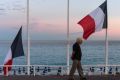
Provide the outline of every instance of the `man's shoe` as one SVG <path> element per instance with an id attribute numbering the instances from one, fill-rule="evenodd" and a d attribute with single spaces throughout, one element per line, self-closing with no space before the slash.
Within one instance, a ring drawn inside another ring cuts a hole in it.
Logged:
<path id="1" fill-rule="evenodd" d="M 70 76 L 68 80 L 75 80 L 75 78 Z"/>
<path id="2" fill-rule="evenodd" d="M 71 79 L 67 79 L 70 80 L 76 80 L 73 78 Z"/>
<path id="3" fill-rule="evenodd" d="M 86 80 L 88 79 L 84 77 L 83 79 L 82 77 L 82 80 Z"/>

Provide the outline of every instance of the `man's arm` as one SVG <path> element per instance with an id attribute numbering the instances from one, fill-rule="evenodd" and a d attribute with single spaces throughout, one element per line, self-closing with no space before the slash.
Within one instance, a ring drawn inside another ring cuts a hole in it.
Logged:
<path id="1" fill-rule="evenodd" d="M 76 52 L 76 48 L 74 43 L 73 48 L 73 52 L 75 53 Z"/>

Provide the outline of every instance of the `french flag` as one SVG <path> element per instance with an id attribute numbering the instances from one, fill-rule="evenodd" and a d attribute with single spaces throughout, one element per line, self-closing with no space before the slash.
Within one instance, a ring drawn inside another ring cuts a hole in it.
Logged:
<path id="1" fill-rule="evenodd" d="M 105 28 L 106 30 L 107 28 L 107 1 L 104 2 L 104 3 L 100 5 L 100 6 L 85 17 L 77 23 L 80 25 L 81 25 L 84 31 L 83 36 L 84 39 L 87 40 L 89 36 L 93 33 L 101 30 Z"/>
<path id="2" fill-rule="evenodd" d="M 13 59 L 17 57 L 24 56 L 23 46 L 22 41 L 22 26 L 19 31 L 12 44 L 5 59 L 4 63 L 3 72 L 4 70 L 4 75 L 7 76 L 9 71 L 13 68 L 12 67 Z"/>

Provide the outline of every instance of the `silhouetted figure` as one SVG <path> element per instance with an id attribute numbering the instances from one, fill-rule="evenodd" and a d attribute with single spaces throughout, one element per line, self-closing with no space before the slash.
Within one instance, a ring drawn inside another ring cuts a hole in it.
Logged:
<path id="1" fill-rule="evenodd" d="M 51 68 L 49 66 L 48 68 L 48 72 L 51 72 Z"/>
<path id="2" fill-rule="evenodd" d="M 26 72 L 26 70 L 24 66 L 22 70 L 24 74 Z"/>
<path id="3" fill-rule="evenodd" d="M 112 74 L 112 68 L 110 68 L 108 73 L 111 74 Z"/>
<path id="4" fill-rule="evenodd" d="M 33 65 L 31 68 L 30 66 L 30 75 L 33 75 L 34 71 Z"/>
<path id="5" fill-rule="evenodd" d="M 103 72 L 103 68 L 101 66 L 100 68 L 101 76 Z"/>
<path id="6" fill-rule="evenodd" d="M 61 69 L 63 68 L 59 67 L 57 74 L 58 76 L 61 75 L 62 70 Z"/>
<path id="7" fill-rule="evenodd" d="M 118 67 L 116 67 L 115 70 L 116 74 L 120 74 L 118 70 Z"/>
<path id="8" fill-rule="evenodd" d="M 29 73 L 25 72 L 25 76 L 26 75 Z"/>
<path id="9" fill-rule="evenodd" d="M 21 74 L 21 68 L 18 69 L 18 74 Z"/>
<path id="10" fill-rule="evenodd" d="M 100 71 L 103 71 L 103 69 L 104 68 L 100 67 Z"/>
<path id="11" fill-rule="evenodd" d="M 93 68 L 92 66 L 91 71 L 93 74 L 95 70 L 94 71 L 94 67 Z"/>
<path id="12" fill-rule="evenodd" d="M 94 73 L 94 67 L 90 67 L 90 72 Z"/>
<path id="13" fill-rule="evenodd" d="M 40 72 L 40 67 L 39 67 L 35 70 L 38 72 Z"/>
<path id="14" fill-rule="evenodd" d="M 16 69 L 13 69 L 13 75 L 16 75 Z"/>
<path id="15" fill-rule="evenodd" d="M 45 75 L 47 72 L 47 67 L 45 67 L 43 71 L 43 75 Z"/>
<path id="16" fill-rule="evenodd" d="M 2 73 L 2 68 L 0 66 L 0 73 Z"/>
<path id="17" fill-rule="evenodd" d="M 90 66 L 90 72 L 92 72 L 92 68 Z"/>
<path id="18" fill-rule="evenodd" d="M 104 66 L 103 72 L 105 73 L 105 68 Z"/>

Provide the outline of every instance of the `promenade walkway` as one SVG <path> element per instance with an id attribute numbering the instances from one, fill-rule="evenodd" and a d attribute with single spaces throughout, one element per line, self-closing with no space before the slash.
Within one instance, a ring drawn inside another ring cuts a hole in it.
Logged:
<path id="1" fill-rule="evenodd" d="M 9 77 L 0 76 L 0 80 L 67 80 L 68 78 L 68 76 L 7 76 Z M 90 80 L 120 80 L 120 75 L 101 75 L 103 76 L 97 75 L 93 75 L 95 76 L 87 76 L 87 79 Z M 75 76 L 75 80 L 80 80 L 78 76 Z"/>

